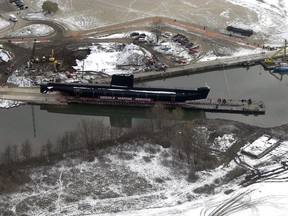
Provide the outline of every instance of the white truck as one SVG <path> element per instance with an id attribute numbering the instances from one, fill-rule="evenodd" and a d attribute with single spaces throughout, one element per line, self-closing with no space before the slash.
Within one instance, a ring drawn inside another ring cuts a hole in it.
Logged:
<path id="1" fill-rule="evenodd" d="M 18 21 L 17 17 L 13 14 L 10 14 L 9 16 L 9 20 L 14 21 L 12 22 L 17 22 Z"/>

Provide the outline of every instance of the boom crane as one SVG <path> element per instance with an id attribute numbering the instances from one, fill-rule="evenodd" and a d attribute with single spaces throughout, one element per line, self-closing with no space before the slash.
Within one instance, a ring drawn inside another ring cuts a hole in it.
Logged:
<path id="1" fill-rule="evenodd" d="M 34 39 L 32 50 L 31 57 L 30 58 L 30 62 L 33 63 L 38 63 L 39 62 L 39 58 L 36 56 L 35 55 L 35 51 L 36 47 L 35 49 L 36 43 L 36 39 Z"/>
<path id="2" fill-rule="evenodd" d="M 264 60 L 265 63 L 274 63 L 274 59 L 279 53 L 283 51 L 283 62 L 286 62 L 286 52 L 287 42 L 285 39 L 285 46 L 280 49 L 274 53 L 271 57 Z"/>

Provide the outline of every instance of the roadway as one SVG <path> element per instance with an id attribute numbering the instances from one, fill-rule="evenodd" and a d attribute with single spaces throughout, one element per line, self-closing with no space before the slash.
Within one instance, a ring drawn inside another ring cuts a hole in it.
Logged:
<path id="1" fill-rule="evenodd" d="M 31 88 L 32 87 L 27 88 L 13 87 L 9 88 L 7 86 L 3 87 L 0 87 L 0 99 L 7 100 L 11 100 L 18 101 L 30 104 L 59 104 L 57 105 L 63 104 L 61 101 L 61 96 L 59 93 L 55 92 L 51 92 L 48 94 L 44 94 L 40 93 L 40 91 L 39 87 L 35 87 Z"/>

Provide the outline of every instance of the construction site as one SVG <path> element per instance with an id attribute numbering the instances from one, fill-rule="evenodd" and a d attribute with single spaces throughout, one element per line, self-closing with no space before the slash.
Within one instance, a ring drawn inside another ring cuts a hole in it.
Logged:
<path id="1" fill-rule="evenodd" d="M 272 6 L 264 1 L 237 1 L 237 5 L 225 0 L 213 1 L 129 1 L 54 0 L 59 4 L 60 12 L 45 17 L 40 13 L 41 1 L 32 0 L 22 4 L 11 1 L 0 2 L 2 18 L 10 23 L 0 33 L 1 78 L 0 99 L 14 102 L 5 107 L 18 107 L 11 109 L 1 109 L 0 154 L 1 163 L 0 190 L 0 215 L 123 215 L 171 215 L 286 215 L 287 205 L 286 187 L 288 178 L 287 95 L 287 81 L 283 72 L 279 78 L 275 71 L 276 67 L 284 68 L 286 60 L 286 44 L 278 43 L 284 34 L 274 34 L 278 28 L 287 29 L 285 2 L 279 1 Z M 123 94 L 122 89 L 109 84 L 112 75 L 122 73 L 135 75 L 135 89 L 145 95 L 151 86 L 157 98 L 162 98 L 164 107 L 156 107 L 154 102 L 137 92 L 137 100 L 121 95 L 102 95 L 101 100 L 95 96 L 95 91 L 89 91 L 91 97 L 79 97 L 88 90 L 87 85 L 108 88 Z M 177 89 L 193 89 L 202 86 L 209 94 L 207 99 L 176 101 Z M 18 21 L 8 21 L 12 12 Z M 248 24 L 248 28 L 235 25 L 240 22 Z M 69 87 L 70 95 L 65 90 L 62 86 Z M 58 91 L 52 91 L 58 85 Z"/>
<path id="2" fill-rule="evenodd" d="M 279 72 L 286 72 L 288 71 L 287 62 L 287 42 L 285 39 L 285 42 L 283 46 L 277 50 L 268 58 L 264 59 L 261 63 L 265 69 L 272 71 Z"/>

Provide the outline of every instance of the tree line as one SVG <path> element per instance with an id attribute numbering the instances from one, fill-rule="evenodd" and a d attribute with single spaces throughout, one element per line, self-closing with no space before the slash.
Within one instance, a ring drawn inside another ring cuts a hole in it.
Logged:
<path id="1" fill-rule="evenodd" d="M 59 155 L 70 152 L 73 152 L 85 149 L 91 151 L 108 146 L 121 144 L 131 140 L 148 140 L 153 143 L 172 148 L 176 160 L 188 164 L 191 168 L 190 175 L 196 178 L 195 173 L 200 170 L 207 169 L 211 169 L 217 165 L 217 158 L 209 147 L 208 141 L 209 135 L 208 131 L 204 128 L 199 127 L 192 121 L 188 121 L 184 120 L 184 111 L 178 108 L 171 110 L 166 109 L 160 105 L 156 105 L 148 111 L 146 116 L 149 120 L 143 124 L 133 128 L 126 129 L 115 127 L 111 127 L 106 125 L 101 121 L 90 119 L 83 120 L 78 124 L 74 130 L 67 131 L 63 134 L 53 143 L 49 140 L 41 146 L 40 154 L 35 155 L 32 143 L 28 140 L 24 141 L 20 146 L 16 145 L 8 145 L 3 155 L 2 160 L 2 164 L 12 164 L 21 161 L 28 161 L 36 157 L 50 161 L 52 156 Z"/>

